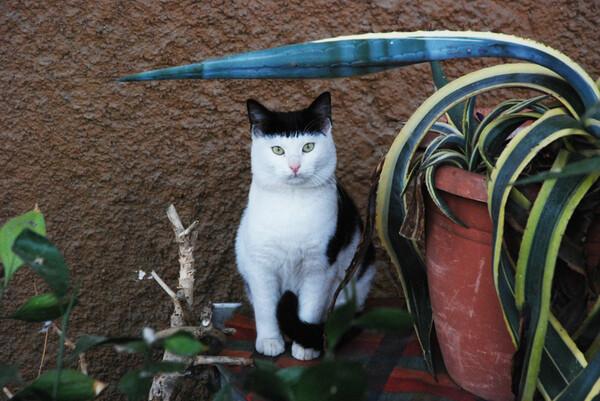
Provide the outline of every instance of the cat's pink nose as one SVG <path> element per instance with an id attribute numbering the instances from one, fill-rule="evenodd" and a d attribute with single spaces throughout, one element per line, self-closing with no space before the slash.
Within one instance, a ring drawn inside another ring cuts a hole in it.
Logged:
<path id="1" fill-rule="evenodd" d="M 299 165 L 301 164 L 293 164 L 289 165 L 289 167 L 293 172 L 296 175 L 301 166 Z"/>

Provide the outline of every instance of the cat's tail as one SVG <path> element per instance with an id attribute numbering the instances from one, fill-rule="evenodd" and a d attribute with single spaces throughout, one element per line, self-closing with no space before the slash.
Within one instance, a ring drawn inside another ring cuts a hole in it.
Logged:
<path id="1" fill-rule="evenodd" d="M 277 318 L 279 326 L 281 332 L 288 337 L 305 348 L 311 348 L 317 350 L 323 350 L 324 340 L 324 324 L 318 324 L 308 323 L 301 320 L 298 313 L 298 309 L 299 305 L 297 295 L 290 291 L 286 291 L 280 299 L 277 305 Z"/>

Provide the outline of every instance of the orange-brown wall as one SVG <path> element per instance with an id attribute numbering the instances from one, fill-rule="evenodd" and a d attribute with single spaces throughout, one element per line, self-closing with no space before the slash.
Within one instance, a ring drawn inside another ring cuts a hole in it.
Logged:
<path id="1" fill-rule="evenodd" d="M 168 325 L 172 305 L 162 290 L 151 280 L 138 280 L 138 272 L 155 270 L 173 287 L 178 273 L 177 251 L 164 210 L 173 202 L 186 225 L 198 219 L 196 307 L 207 301 L 243 301 L 243 287 L 235 269 L 234 248 L 235 233 L 250 182 L 249 135 L 244 101 L 251 96 L 278 110 L 303 107 L 324 90 L 332 91 L 333 121 L 339 156 L 338 176 L 362 209 L 365 203 L 370 173 L 390 145 L 401 124 L 433 90 L 426 64 L 363 77 L 332 80 L 282 81 L 173 81 L 142 83 L 116 83 L 115 78 L 136 72 L 191 63 L 247 51 L 355 33 L 439 29 L 496 31 L 535 39 L 566 53 L 597 79 L 600 75 L 599 1 L 476 1 L 444 0 L 415 2 L 386 0 L 370 1 L 184 1 L 4 1 L 0 6 L 0 224 L 38 205 L 46 217 L 49 238 L 56 243 L 68 262 L 73 281 L 80 281 L 81 302 L 72 315 L 68 335 L 72 340 L 84 334 L 139 334 L 144 325 L 160 329 Z M 30 380 L 36 374 L 45 335 L 37 333 L 42 326 L 0 321 L 0 359 L 21 362 L 23 375 Z M 124 359 L 102 351 L 89 357 L 90 374 L 114 384 L 125 370 Z M 0 313 L 4 315 L 34 292 L 34 276 L 25 268 L 9 285 Z M 373 295 L 398 296 L 398 281 L 382 250 L 378 250 L 380 265 Z M 444 63 L 450 78 L 497 61 Z M 47 367 L 55 363 L 51 351 Z"/>

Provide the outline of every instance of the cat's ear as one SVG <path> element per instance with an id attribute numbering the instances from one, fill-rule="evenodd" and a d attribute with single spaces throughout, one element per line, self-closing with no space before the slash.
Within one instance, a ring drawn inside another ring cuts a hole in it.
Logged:
<path id="1" fill-rule="evenodd" d="M 323 133 L 329 134 L 331 130 L 331 96 L 329 92 L 324 92 L 315 99 L 311 105 L 306 109 L 312 115 L 315 120 L 319 121 L 319 128 Z"/>
<path id="2" fill-rule="evenodd" d="M 264 106 L 255 100 L 251 99 L 247 99 L 247 105 L 248 115 L 251 125 L 251 131 L 253 135 L 258 136 L 262 136 L 263 134 L 261 128 L 263 124 L 268 118 L 271 112 Z"/>

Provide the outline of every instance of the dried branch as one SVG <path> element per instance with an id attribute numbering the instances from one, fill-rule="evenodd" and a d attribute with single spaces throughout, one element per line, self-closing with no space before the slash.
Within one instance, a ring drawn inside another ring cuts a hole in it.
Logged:
<path id="1" fill-rule="evenodd" d="M 198 233 L 196 229 L 198 221 L 193 222 L 186 230 L 183 226 L 174 206 L 170 205 L 166 213 L 172 225 L 178 247 L 180 264 L 178 286 L 179 291 L 176 295 L 163 281 L 161 285 L 173 300 L 174 310 L 171 316 L 171 327 L 178 330 L 186 324 L 194 324 L 195 320 L 191 311 L 193 304 L 193 293 L 195 270 L 193 252 Z M 181 374 L 162 374 L 155 377 L 149 395 L 149 400 L 164 401 L 171 400 L 179 384 Z M 193 360 L 191 358 L 178 356 L 165 351 L 162 361 L 176 361 L 190 364 Z M 153 271 L 153 276 L 156 280 L 158 276 Z"/>
<path id="2" fill-rule="evenodd" d="M 193 365 L 205 365 L 222 364 L 234 366 L 249 366 L 253 364 L 252 358 L 244 357 L 220 356 L 200 355 L 195 358 Z"/>
<path id="3" fill-rule="evenodd" d="M 375 224 L 376 206 L 376 193 L 383 164 L 385 159 L 381 158 L 371 177 L 371 185 L 368 199 L 367 212 L 360 240 L 356 251 L 350 264 L 346 270 L 345 277 L 340 283 L 334 294 L 332 302 L 329 308 L 329 313 L 333 312 L 338 297 L 341 292 L 347 285 L 349 283 L 363 261 L 370 245 Z"/>
<path id="4" fill-rule="evenodd" d="M 185 320 L 188 324 L 195 325 L 196 321 L 192 313 L 189 305 L 186 299 L 181 294 L 177 294 L 161 279 L 155 271 L 152 271 L 151 274 L 155 280 L 171 298 L 174 304 L 175 310 L 180 310 L 183 315 Z"/>

